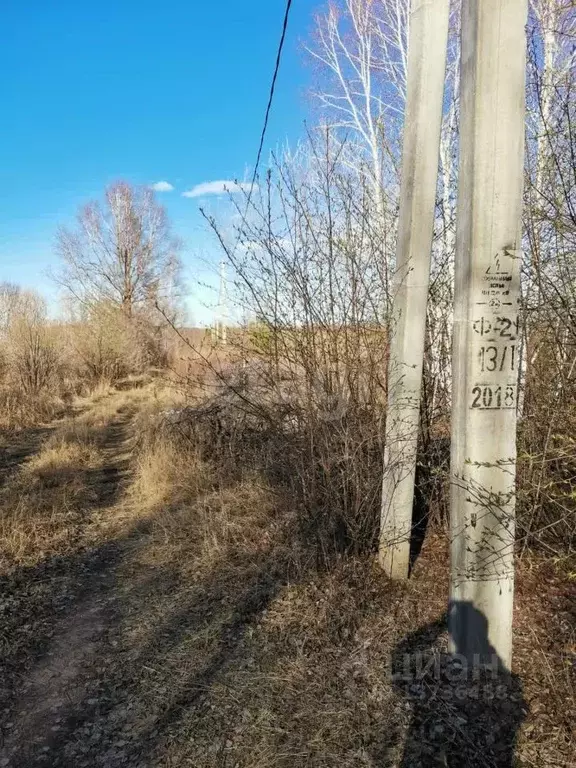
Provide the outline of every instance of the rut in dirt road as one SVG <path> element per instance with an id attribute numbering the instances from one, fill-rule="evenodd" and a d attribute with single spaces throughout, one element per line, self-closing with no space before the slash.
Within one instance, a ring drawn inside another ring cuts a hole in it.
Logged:
<path id="1" fill-rule="evenodd" d="M 133 443 L 132 424 L 133 412 L 129 411 L 117 415 L 102 431 L 100 438 L 103 461 L 97 469 L 86 469 L 83 480 L 90 490 L 90 506 L 83 511 L 84 518 L 77 534 L 79 541 L 75 552 L 47 559 L 30 568 L 22 568 L 4 581 L 3 598 L 7 598 L 8 614 L 20 613 L 20 635 L 30 634 L 4 669 L 2 691 L 4 702 L 0 766 L 58 765 L 79 764 L 74 760 L 67 762 L 65 745 L 67 733 L 79 726 L 99 699 L 91 684 L 99 677 L 115 645 L 110 633 L 115 619 L 115 571 L 127 549 L 135 543 L 135 533 L 93 543 L 90 536 L 83 542 L 85 531 L 113 516 L 130 477 L 130 460 Z"/>

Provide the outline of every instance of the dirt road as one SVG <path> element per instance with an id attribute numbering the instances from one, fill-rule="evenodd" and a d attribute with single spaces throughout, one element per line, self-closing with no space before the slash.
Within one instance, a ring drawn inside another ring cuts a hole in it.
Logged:
<path id="1" fill-rule="evenodd" d="M 104 683 L 111 656 L 118 654 L 115 632 L 119 596 L 116 581 L 119 566 L 133 549 L 142 543 L 143 530 L 128 530 L 122 535 L 106 536 L 106 529 L 119 532 L 115 522 L 131 473 L 131 454 L 134 442 L 132 409 L 116 414 L 98 435 L 101 460 L 97 468 L 89 467 L 76 474 L 75 481 L 90 491 L 74 522 L 74 549 L 40 559 L 35 565 L 12 568 L 1 580 L 2 594 L 0 600 L 3 622 L 2 736 L 0 766 L 121 764 L 123 740 L 116 734 L 108 740 L 99 739 L 100 755 L 82 759 L 82 753 L 87 750 L 110 701 Z M 56 430 L 57 426 L 16 437 L 13 447 L 5 451 L 5 478 L 9 479 L 42 448 L 42 441 Z"/>

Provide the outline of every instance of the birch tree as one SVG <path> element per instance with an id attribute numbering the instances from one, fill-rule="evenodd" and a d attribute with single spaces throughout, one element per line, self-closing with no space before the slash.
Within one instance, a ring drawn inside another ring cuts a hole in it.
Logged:
<path id="1" fill-rule="evenodd" d="M 331 125 L 352 132 L 358 149 L 368 159 L 371 178 L 381 197 L 385 181 L 397 181 L 400 150 L 400 131 L 406 95 L 407 72 L 409 0 L 344 0 L 341 4 L 331 3 L 326 11 L 316 17 L 315 45 L 307 50 L 321 66 L 321 85 L 315 89 L 315 95 Z"/>
<path id="2" fill-rule="evenodd" d="M 314 94 L 324 120 L 348 137 L 347 159 L 353 169 L 369 176 L 377 203 L 371 216 L 380 218 L 380 231 L 386 247 L 386 278 L 393 273 L 396 245 L 401 139 L 406 97 L 410 0 L 342 0 L 329 4 L 325 12 L 317 14 L 314 41 L 308 49 L 319 69 L 317 85 Z M 448 365 L 451 341 L 450 307 L 452 298 L 455 216 L 455 188 L 458 122 L 459 4 L 452 3 L 445 89 L 445 105 L 441 135 L 440 162 L 440 179 L 431 275 L 427 348 L 432 354 L 428 354 L 426 372 L 432 393 L 443 390 L 445 397 L 437 399 L 446 407 L 449 390 Z"/>
<path id="3" fill-rule="evenodd" d="M 324 121 L 346 139 L 343 159 L 354 172 L 367 179 L 371 190 L 371 215 L 384 244 L 386 252 L 383 269 L 387 299 L 386 315 L 390 305 L 390 276 L 393 269 L 398 203 L 402 121 L 406 94 L 409 0 L 342 0 L 329 4 L 326 11 L 316 16 L 314 43 L 307 49 L 319 68 L 318 83 L 314 93 Z"/>
<path id="4" fill-rule="evenodd" d="M 134 187 L 124 182 L 117 182 L 106 188 L 104 207 L 97 201 L 89 203 L 79 211 L 76 228 L 61 227 L 57 240 L 57 250 L 65 265 L 55 277 L 69 296 L 82 305 L 90 306 L 101 301 L 116 306 L 129 319 L 136 313 L 148 310 L 157 302 L 164 306 L 173 303 L 179 272 L 179 242 L 172 234 L 165 209 L 157 203 L 152 190 L 144 187 Z"/>
<path id="5" fill-rule="evenodd" d="M 523 332 L 518 376 L 519 392 L 519 414 L 524 415 L 528 371 L 536 363 L 541 345 L 532 343 L 537 330 L 548 311 L 548 292 L 545 286 L 557 270 L 559 249 L 558 232 L 550 210 L 565 208 L 569 198 L 559 177 L 559 138 L 562 133 L 570 132 L 566 99 L 567 89 L 575 81 L 576 49 L 576 8 L 571 0 L 531 0 L 528 27 L 527 149 L 524 228 L 525 238 L 522 279 L 523 309 Z M 566 285 L 566 281 L 559 281 L 558 285 Z"/>

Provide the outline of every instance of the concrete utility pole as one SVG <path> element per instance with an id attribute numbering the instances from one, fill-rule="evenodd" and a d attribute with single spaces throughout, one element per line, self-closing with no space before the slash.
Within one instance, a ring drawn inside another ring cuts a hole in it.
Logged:
<path id="1" fill-rule="evenodd" d="M 453 649 L 467 656 L 497 652 L 503 665 L 510 667 L 513 605 L 517 378 L 519 334 L 521 215 L 524 147 L 525 67 L 527 0 L 464 0 L 462 17 L 460 153 L 455 285 L 451 475 L 451 640 Z M 483 647 L 479 647 L 476 623 L 468 620 L 471 615 L 485 617 L 489 632 Z"/>
<path id="2" fill-rule="evenodd" d="M 390 358 L 388 372 L 388 394 L 379 556 L 380 565 L 392 579 L 408 578 L 411 528 L 425 334 L 427 296 L 428 292 L 444 89 L 449 15 L 449 0 L 412 0 L 408 52 L 408 77 L 402 164 L 398 239 L 396 262 L 394 308 L 390 342 Z"/>
<path id="3" fill-rule="evenodd" d="M 215 312 L 215 317 L 213 327 L 213 339 L 215 343 L 226 344 L 227 327 L 228 317 L 228 307 L 226 275 L 226 264 L 223 260 L 220 264 L 220 280 L 218 305 Z"/>

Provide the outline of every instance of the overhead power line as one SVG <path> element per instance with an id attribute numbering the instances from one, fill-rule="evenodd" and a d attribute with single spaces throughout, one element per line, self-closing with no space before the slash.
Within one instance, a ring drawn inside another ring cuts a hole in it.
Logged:
<path id="1" fill-rule="evenodd" d="M 247 200 L 247 209 L 249 204 L 254 184 L 256 180 L 261 157 L 270 114 L 274 96 L 275 88 L 279 70 L 287 29 L 292 0 L 287 0 L 281 35 L 278 47 L 274 71 L 270 87 L 268 101 L 258 149 L 256 161 Z"/>
<path id="2" fill-rule="evenodd" d="M 260 162 L 274 96 L 276 83 L 279 71 L 292 3 L 292 0 L 287 0 L 283 21 L 281 34 L 278 46 L 273 75 L 270 86 L 268 100 L 262 129 L 259 143 L 258 150 L 250 187 L 248 191 L 244 213 L 244 218 L 247 215 L 255 182 L 257 177 Z M 239 227 L 238 235 L 232 251 L 235 252 L 240 242 L 242 234 Z"/>

